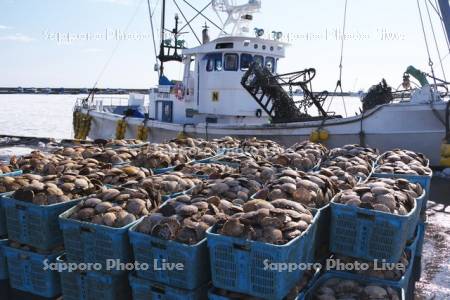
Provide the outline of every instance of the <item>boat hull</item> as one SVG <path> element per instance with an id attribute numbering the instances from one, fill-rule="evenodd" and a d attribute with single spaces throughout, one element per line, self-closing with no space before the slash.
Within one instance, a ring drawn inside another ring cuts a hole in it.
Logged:
<path id="1" fill-rule="evenodd" d="M 215 124 L 208 124 L 186 125 L 160 122 L 156 121 L 148 121 L 147 125 L 150 129 L 149 138 L 150 142 L 162 142 L 176 138 L 182 131 L 192 137 L 211 139 L 226 136 L 232 136 L 240 138 L 252 137 L 275 140 L 281 144 L 288 146 L 300 141 L 308 139 L 313 129 L 324 128 L 330 133 L 329 139 L 325 144 L 329 147 L 338 147 L 349 143 L 362 144 L 384 151 L 400 148 L 407 149 L 423 153 L 429 157 L 432 165 L 439 165 L 440 155 L 440 147 L 445 136 L 445 127 L 443 123 L 445 114 L 446 103 L 433 104 L 433 108 L 428 104 L 421 104 L 399 103 L 380 106 L 362 115 L 343 119 L 329 120 L 324 123 L 320 121 L 285 124 L 270 124 L 246 126 L 239 126 Z M 91 111 L 90 114 L 93 118 L 89 135 L 91 139 L 102 138 L 114 138 L 116 123 L 122 116 L 104 112 Z M 142 125 L 142 119 L 128 118 L 127 123 L 126 138 L 136 138 L 137 126 Z"/>

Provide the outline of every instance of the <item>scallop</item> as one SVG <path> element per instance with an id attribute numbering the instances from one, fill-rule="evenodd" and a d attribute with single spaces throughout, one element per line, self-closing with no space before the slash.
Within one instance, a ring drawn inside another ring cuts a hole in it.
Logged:
<path id="1" fill-rule="evenodd" d="M 245 226 L 242 224 L 241 224 L 239 220 L 234 218 L 232 218 L 225 222 L 225 223 L 222 228 L 221 232 L 225 235 L 235 237 L 240 237 L 243 235 Z"/>

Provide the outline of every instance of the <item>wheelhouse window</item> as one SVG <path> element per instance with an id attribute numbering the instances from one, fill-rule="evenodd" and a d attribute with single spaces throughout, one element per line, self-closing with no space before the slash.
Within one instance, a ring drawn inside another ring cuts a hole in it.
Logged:
<path id="1" fill-rule="evenodd" d="M 264 57 L 259 55 L 255 55 L 254 57 L 254 61 L 260 65 L 261 66 L 265 65 L 264 64 Z"/>
<path id="2" fill-rule="evenodd" d="M 216 53 L 212 54 L 209 54 L 207 57 L 207 64 L 206 68 L 208 72 L 217 71 L 222 71 L 223 67 L 222 58 L 222 54 L 220 53 Z"/>
<path id="3" fill-rule="evenodd" d="M 248 70 L 250 66 L 253 61 L 253 56 L 245 53 L 241 55 L 241 63 L 240 67 L 242 71 L 246 71 Z"/>
<path id="4" fill-rule="evenodd" d="M 266 62 L 265 66 L 273 73 L 275 73 L 275 59 L 272 57 L 266 57 Z"/>
<path id="5" fill-rule="evenodd" d="M 224 57 L 224 67 L 225 71 L 237 71 L 238 69 L 239 62 L 239 58 L 238 54 L 232 53 L 226 53 Z"/>

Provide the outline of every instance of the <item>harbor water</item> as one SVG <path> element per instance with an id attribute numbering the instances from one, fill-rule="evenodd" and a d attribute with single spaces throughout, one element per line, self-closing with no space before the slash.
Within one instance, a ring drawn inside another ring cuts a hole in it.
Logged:
<path id="1" fill-rule="evenodd" d="M 0 95 L 0 134 L 7 135 L 41 137 L 48 137 L 60 139 L 72 137 L 72 112 L 77 96 L 73 95 Z"/>

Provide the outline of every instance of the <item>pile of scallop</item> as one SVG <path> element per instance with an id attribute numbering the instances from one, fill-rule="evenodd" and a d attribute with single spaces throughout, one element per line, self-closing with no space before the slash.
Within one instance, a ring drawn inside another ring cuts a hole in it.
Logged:
<path id="1" fill-rule="evenodd" d="M 352 189 L 346 190 L 335 197 L 334 202 L 347 205 L 400 215 L 406 215 L 414 209 L 415 205 L 415 199 L 421 197 L 424 191 L 420 184 L 414 184 L 405 179 L 373 178 L 364 183 L 358 185 Z"/>
<path id="2" fill-rule="evenodd" d="M 399 174 L 414 175 L 423 175 L 428 176 L 432 174 L 432 171 L 429 167 L 429 162 L 423 154 L 412 152 L 412 151 L 396 149 L 396 150 L 385 152 L 380 158 L 377 165 L 375 172 L 378 173 Z"/>
<path id="3" fill-rule="evenodd" d="M 217 233 L 227 236 L 263 242 L 266 243 L 280 245 L 286 244 L 307 231 L 313 220 L 313 213 L 300 203 L 284 199 L 280 199 L 270 202 L 260 199 L 253 199 L 240 206 L 231 207 L 237 212 L 229 216 L 226 221 L 218 224 L 216 229 Z"/>
<path id="4" fill-rule="evenodd" d="M 373 166 L 376 161 L 378 157 L 378 150 L 370 148 L 358 146 L 359 145 L 346 145 L 341 148 L 337 148 L 330 150 L 325 161 L 322 161 L 321 168 L 338 167 L 342 170 L 359 179 L 365 179 L 369 177 L 373 170 Z"/>
<path id="5" fill-rule="evenodd" d="M 292 288 L 287 296 L 282 299 L 287 300 L 294 300 L 299 298 L 298 296 L 310 283 L 314 275 L 314 270 L 306 270 L 300 281 L 296 283 L 296 285 Z M 221 297 L 225 299 L 240 300 L 259 300 L 259 298 L 254 297 L 239 293 L 216 288 L 212 291 L 213 294 Z"/>
<path id="6" fill-rule="evenodd" d="M 262 185 L 256 181 L 237 174 L 238 175 L 230 175 L 224 178 L 206 180 L 202 184 L 188 194 L 196 196 L 201 196 L 205 197 L 216 196 L 233 201 L 233 203 L 240 205 L 244 204 L 247 201 L 257 192 L 262 189 Z"/>
<path id="7" fill-rule="evenodd" d="M 13 157 L 8 165 L 0 165 L 0 174 L 15 170 L 22 170 L 24 174 L 16 177 L 0 176 L 0 193 L 13 192 L 12 197 L 40 205 L 49 205 L 76 199 L 83 199 L 71 217 L 81 221 L 115 227 L 121 227 L 140 218 L 145 217 L 138 230 L 147 234 L 188 244 L 194 244 L 202 240 L 208 227 L 215 226 L 215 232 L 224 235 L 275 244 L 285 244 L 307 231 L 314 218 L 311 210 L 324 207 L 334 199 L 338 203 L 402 215 L 407 214 L 414 208 L 415 199 L 423 194 L 422 187 L 402 179 L 368 179 L 378 158 L 378 150 L 356 145 L 349 145 L 329 150 L 322 145 L 305 141 L 286 148 L 273 141 L 253 138 L 242 140 L 227 137 L 210 140 L 187 138 L 174 140 L 160 144 L 143 142 L 135 140 L 99 140 L 80 145 L 64 145 L 49 153 L 35 151 L 19 158 Z M 385 153 L 378 161 L 377 171 L 410 174 L 430 174 L 427 160 L 423 155 L 403 150 L 396 150 Z M 169 200 L 161 207 L 161 198 Z"/>
<path id="8" fill-rule="evenodd" d="M 13 166 L 6 164 L 0 163 L 0 175 L 8 174 L 9 173 L 13 172 L 14 169 Z"/>
<path id="9" fill-rule="evenodd" d="M 330 260 L 348 265 L 361 265 L 362 262 L 368 265 L 368 268 L 361 268 L 357 270 L 348 271 L 354 273 L 368 277 L 373 277 L 385 280 L 393 281 L 397 281 L 401 280 L 405 273 L 408 267 L 411 256 L 411 252 L 404 251 L 401 257 L 396 266 L 390 269 L 388 268 L 380 268 L 379 265 L 377 266 L 374 261 L 362 261 L 349 257 L 338 255 L 333 256 Z"/>
<path id="10" fill-rule="evenodd" d="M 13 192 L 11 197 L 15 199 L 39 205 L 51 205 L 85 197 L 97 191 L 101 188 L 101 185 L 95 184 L 85 176 L 64 174 L 63 176 L 50 175 L 44 176 L 33 174 L 25 174 L 15 177 L 3 176 L 5 177 L 0 177 L 0 193 Z"/>
<path id="11" fill-rule="evenodd" d="M 245 177 L 256 181 L 264 185 L 265 184 L 274 178 L 275 175 L 280 173 L 287 168 L 283 166 L 274 164 L 269 162 L 265 160 L 261 161 L 248 160 L 241 163 L 240 167 L 240 171 L 241 175 Z"/>
<path id="12" fill-rule="evenodd" d="M 313 168 L 317 167 L 320 162 L 327 152 L 326 148 L 320 144 L 309 142 L 305 142 L 296 144 L 277 155 L 272 156 L 270 159 L 271 162 L 287 167 L 290 167 L 297 170 L 306 171 L 312 170 Z"/>
<path id="13" fill-rule="evenodd" d="M 210 227 L 214 225 L 220 220 L 227 219 L 223 207 L 228 209 L 228 205 L 221 204 L 228 201 L 213 196 L 208 198 L 202 197 L 194 197 L 187 195 L 182 195 L 167 201 L 153 213 L 145 217 L 138 225 L 136 229 L 139 232 L 157 237 L 166 240 L 174 240 L 186 244 L 192 245 L 196 244 L 204 239 L 206 235 L 206 230 Z"/>
<path id="14" fill-rule="evenodd" d="M 151 176 L 142 180 L 138 182 L 131 181 L 123 185 L 123 187 L 134 188 L 141 188 L 145 190 L 150 193 L 154 192 L 158 192 L 160 195 L 165 196 L 188 191 L 196 187 L 200 187 L 203 182 L 200 178 L 193 176 L 188 175 L 178 172 L 171 172 L 169 173 Z"/>
<path id="15" fill-rule="evenodd" d="M 174 171 L 177 171 L 187 175 L 192 175 L 202 177 L 206 177 L 210 179 L 218 179 L 224 176 L 238 173 L 237 169 L 226 165 L 215 163 L 192 163 L 190 164 L 183 164 L 179 166 L 175 167 Z"/>
<path id="16" fill-rule="evenodd" d="M 330 279 L 314 292 L 313 299 L 318 300 L 327 300 L 350 299 L 377 299 L 396 300 L 400 300 L 400 295 L 398 291 L 390 287 L 387 287 L 374 284 L 363 284 L 356 281 L 334 278 Z"/>
<path id="17" fill-rule="evenodd" d="M 161 204 L 160 198 L 153 198 L 143 189 L 136 190 L 123 188 L 119 189 L 112 189 L 106 189 L 81 201 L 74 209 L 74 210 L 68 217 L 75 220 L 92 223 L 98 225 L 102 225 L 111 227 L 120 228 L 130 224 L 142 217 L 147 215 Z"/>
<path id="18" fill-rule="evenodd" d="M 320 208 L 326 206 L 336 194 L 337 190 L 336 186 L 330 178 L 319 173 L 307 173 L 290 169 L 286 169 L 274 175 L 271 180 L 267 183 L 265 188 L 257 193 L 254 197 L 265 199 L 272 201 L 280 199 L 288 199 L 304 205 L 311 208 Z"/>
<path id="19" fill-rule="evenodd" d="M 242 141 L 239 147 L 245 152 L 250 153 L 250 154 L 258 157 L 262 157 L 266 159 L 273 157 L 286 151 L 285 150 L 284 147 L 273 141 L 269 140 L 259 140 L 255 138 L 250 138 Z"/>

